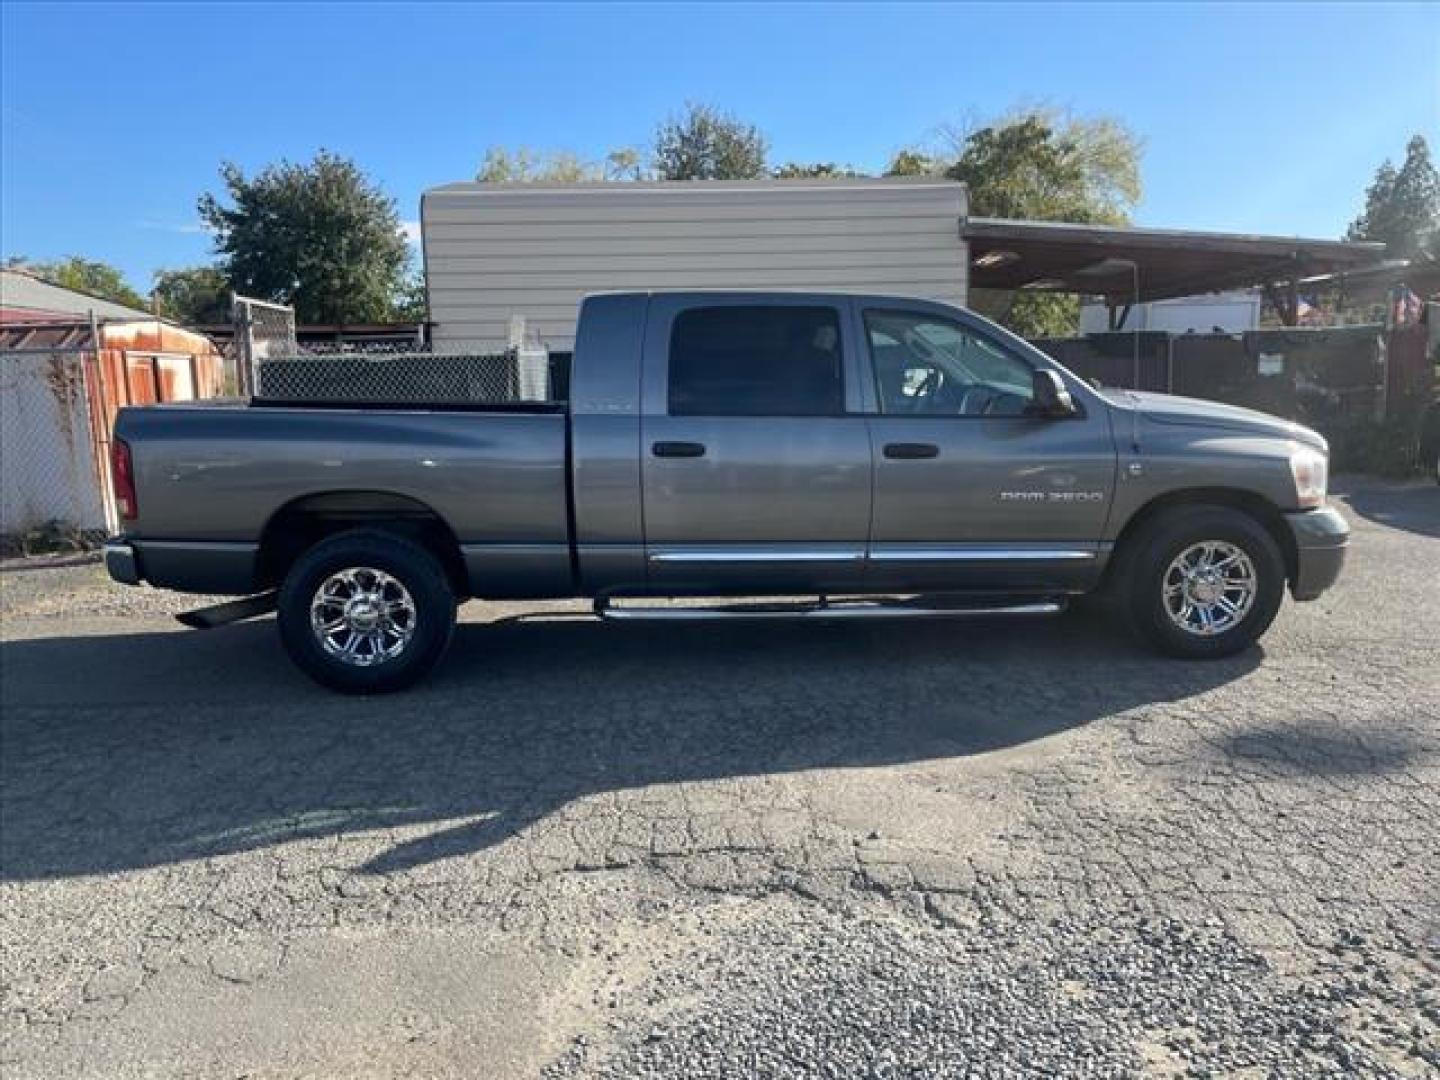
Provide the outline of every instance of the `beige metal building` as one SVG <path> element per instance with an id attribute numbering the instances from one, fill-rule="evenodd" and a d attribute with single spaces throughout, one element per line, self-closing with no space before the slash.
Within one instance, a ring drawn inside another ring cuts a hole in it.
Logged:
<path id="1" fill-rule="evenodd" d="M 518 315 L 552 351 L 572 348 L 578 301 L 588 293 L 633 289 L 671 290 L 709 288 L 825 290 L 904 294 L 963 304 L 967 299 L 968 258 L 960 227 L 967 210 L 963 185 L 934 179 L 873 179 L 552 185 L 456 183 L 429 190 L 422 196 L 422 237 L 433 343 L 440 350 L 492 349 L 506 345 L 511 318 Z"/>

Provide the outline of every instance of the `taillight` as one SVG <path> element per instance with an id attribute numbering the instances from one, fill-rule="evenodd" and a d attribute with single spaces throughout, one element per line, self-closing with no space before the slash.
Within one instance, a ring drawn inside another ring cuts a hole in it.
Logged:
<path id="1" fill-rule="evenodd" d="M 114 439 L 111 446 L 112 484 L 120 517 L 131 521 L 137 516 L 138 508 L 135 489 L 131 452 L 128 444 L 119 439 Z"/>

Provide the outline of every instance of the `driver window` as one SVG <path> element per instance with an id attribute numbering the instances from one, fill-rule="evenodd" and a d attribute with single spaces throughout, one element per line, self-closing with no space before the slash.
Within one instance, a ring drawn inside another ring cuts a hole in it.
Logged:
<path id="1" fill-rule="evenodd" d="M 961 325 L 936 315 L 918 312 L 867 310 L 864 317 L 882 414 L 1013 417 L 1024 415 L 1032 401 L 1032 369 L 1029 364 Z"/>

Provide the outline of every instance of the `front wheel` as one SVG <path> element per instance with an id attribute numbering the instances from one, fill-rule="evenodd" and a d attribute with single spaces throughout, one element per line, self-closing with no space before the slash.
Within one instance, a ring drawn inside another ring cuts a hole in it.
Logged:
<path id="1" fill-rule="evenodd" d="M 1279 610 L 1285 587 L 1284 561 L 1276 542 L 1259 522 L 1241 511 L 1221 506 L 1198 506 L 1174 511 L 1154 521 L 1137 540 L 1129 566 L 1127 608 L 1130 625 L 1140 639 L 1170 656 L 1192 659 L 1228 657 L 1249 647 L 1267 630 Z"/>
<path id="2" fill-rule="evenodd" d="M 408 687 L 429 672 L 441 658 L 453 633 L 456 605 L 453 592 L 439 562 L 424 548 L 402 537 L 376 530 L 353 530 L 322 541 L 301 556 L 290 570 L 280 590 L 277 619 L 282 641 L 291 660 L 310 677 L 329 688 L 350 693 L 383 693 Z"/>

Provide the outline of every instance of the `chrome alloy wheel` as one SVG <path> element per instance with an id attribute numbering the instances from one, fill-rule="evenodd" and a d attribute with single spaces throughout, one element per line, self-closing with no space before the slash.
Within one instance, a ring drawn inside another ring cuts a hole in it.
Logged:
<path id="1" fill-rule="evenodd" d="M 1208 637 L 1226 632 L 1243 620 L 1255 601 L 1258 589 L 1257 575 L 1250 557 L 1236 545 L 1221 541 L 1206 541 L 1188 546 L 1170 563 L 1163 580 L 1165 608 L 1172 622 L 1185 632 L 1197 636 Z"/>
<path id="2" fill-rule="evenodd" d="M 312 630 L 327 654 L 351 666 L 370 667 L 394 658 L 403 652 L 413 635 L 417 618 L 416 607 L 410 593 L 400 581 L 383 571 L 365 566 L 339 570 L 325 579 L 314 594 L 310 608 Z"/>

